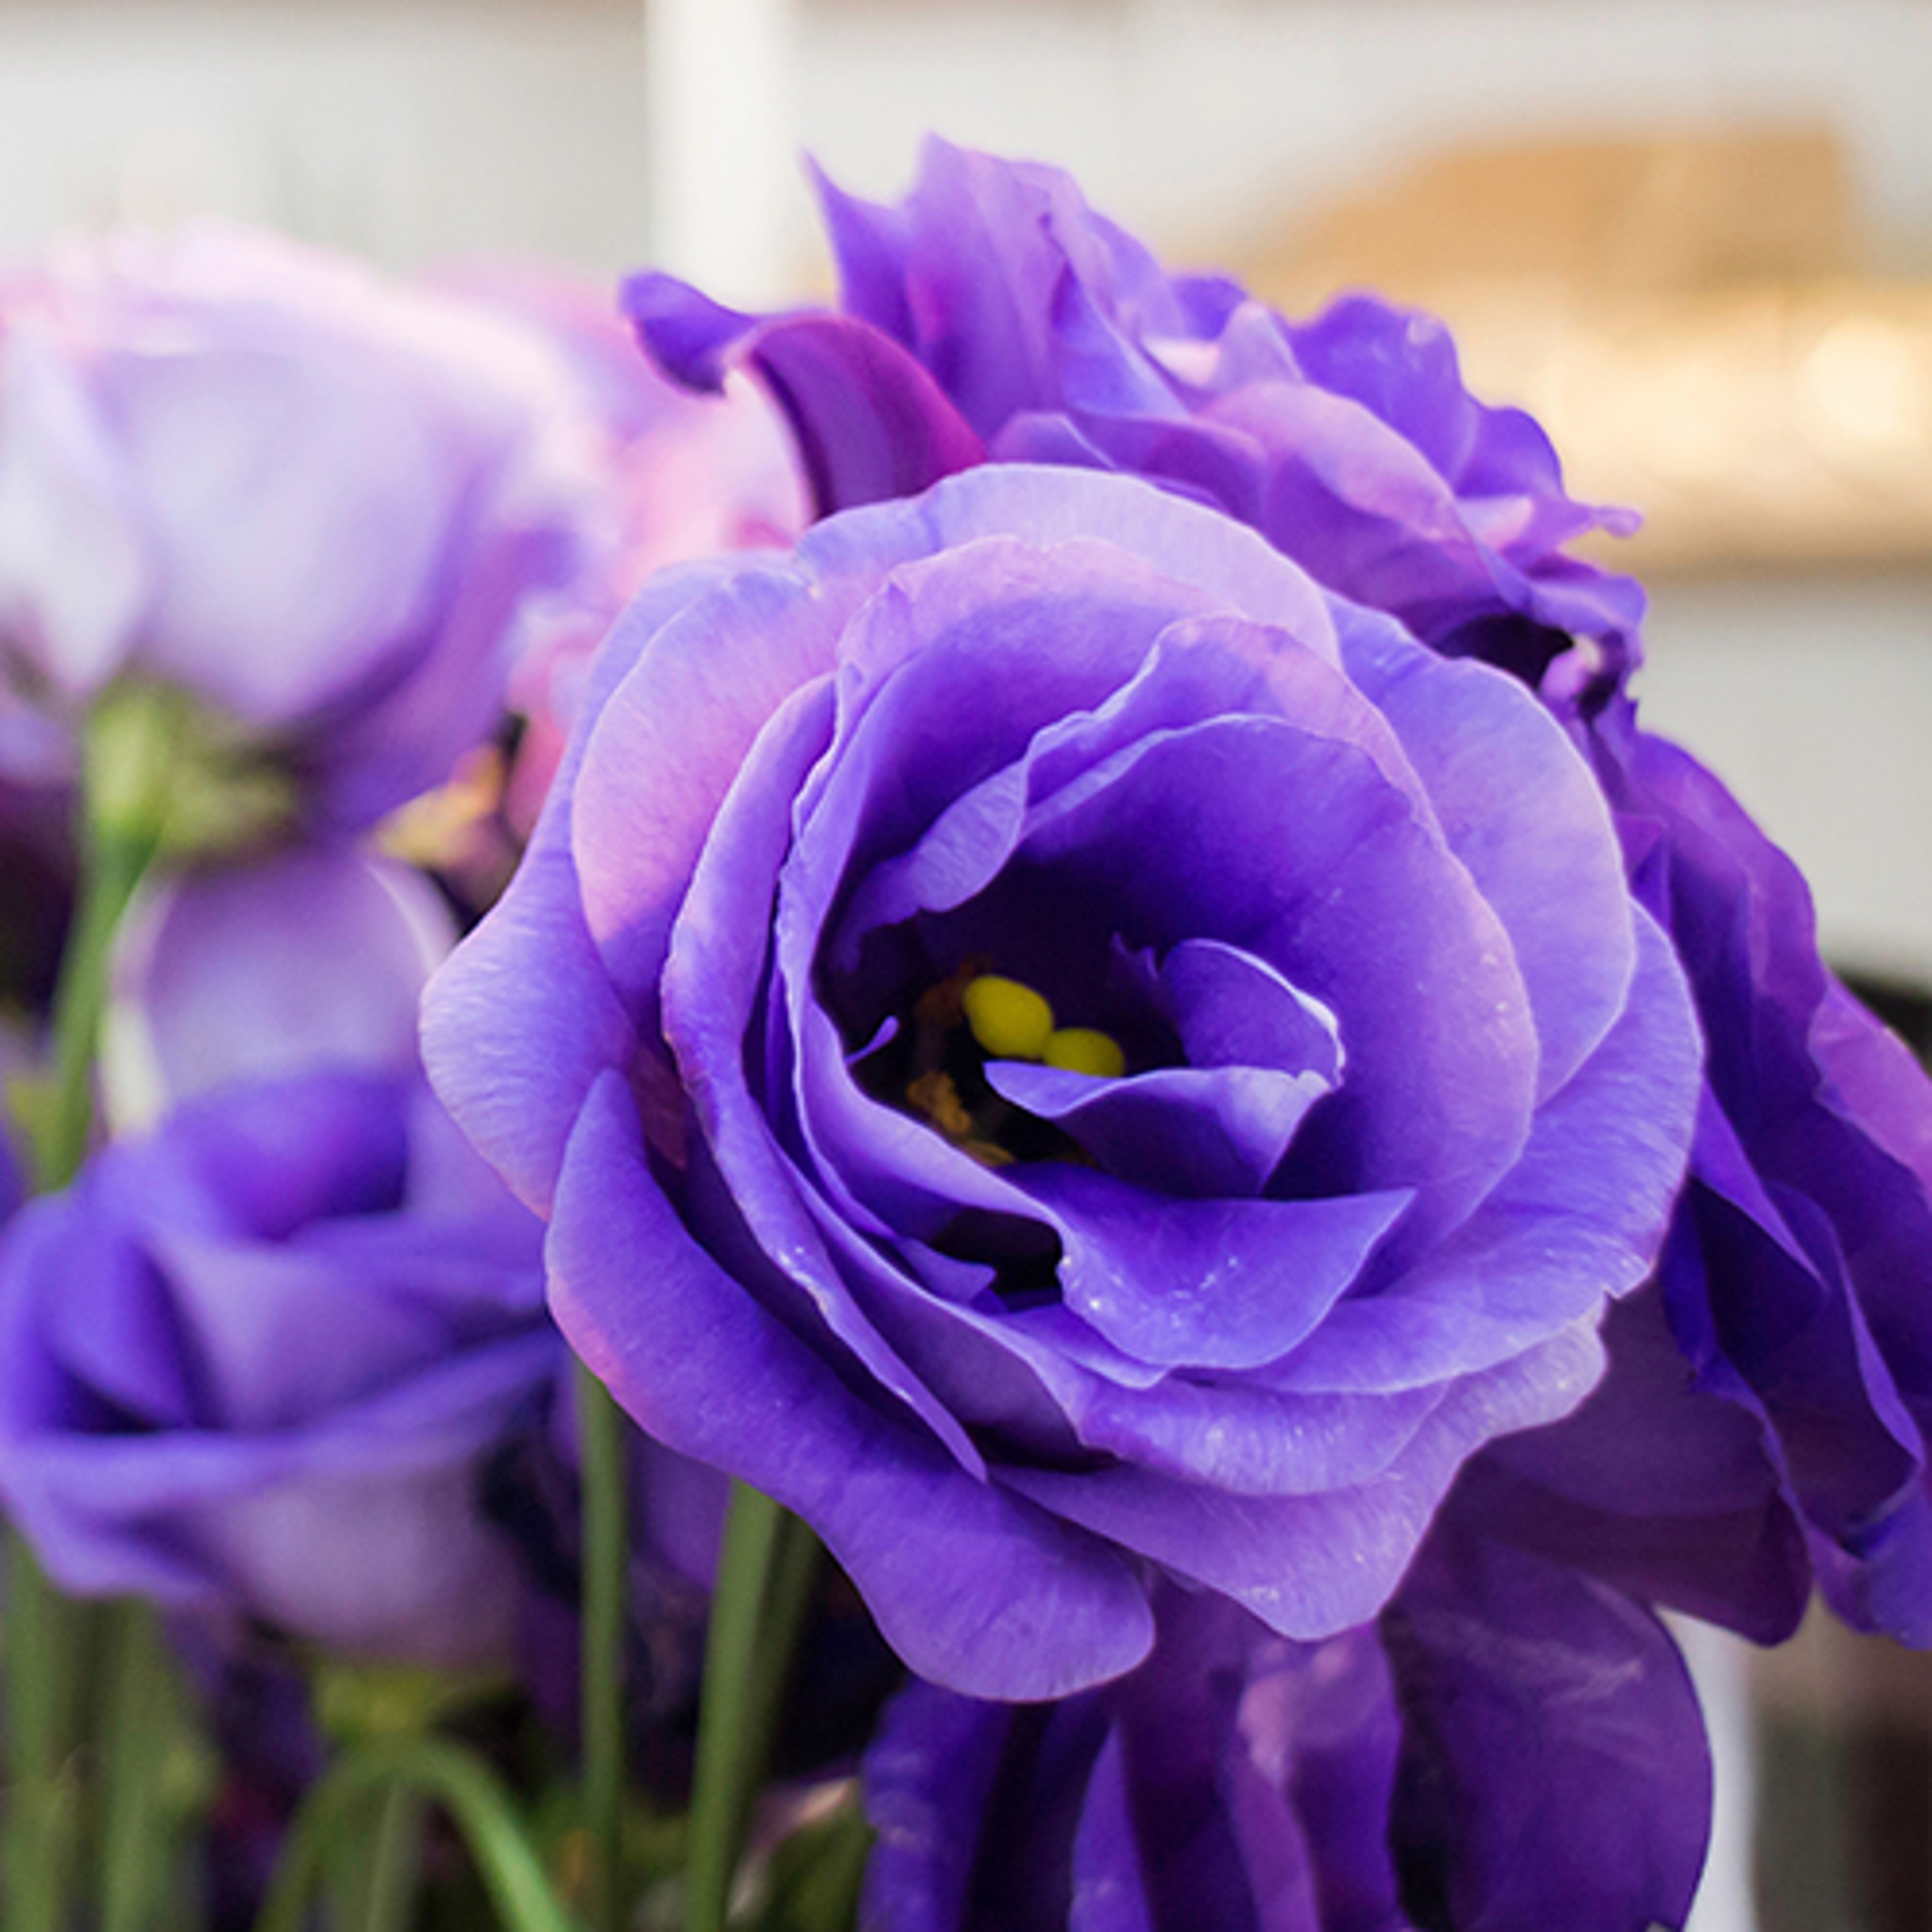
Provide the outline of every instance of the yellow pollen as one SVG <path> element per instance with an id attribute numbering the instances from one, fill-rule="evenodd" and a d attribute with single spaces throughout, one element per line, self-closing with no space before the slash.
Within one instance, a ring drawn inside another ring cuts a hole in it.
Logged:
<path id="1" fill-rule="evenodd" d="M 965 987 L 961 997 L 965 1017 L 975 1040 L 986 1053 L 995 1058 L 1037 1061 L 1043 1058 L 1054 1029 L 1051 1005 L 1040 994 L 1016 981 L 992 974 L 975 978 Z"/>
<path id="2" fill-rule="evenodd" d="M 1125 1072 L 1126 1061 L 1122 1049 L 1110 1036 L 1097 1030 L 1081 1027 L 1054 1030 L 1046 1041 L 1042 1058 L 1049 1066 L 1104 1078 L 1118 1078 Z"/>
<path id="3" fill-rule="evenodd" d="M 964 1142 L 973 1133 L 973 1119 L 962 1103 L 953 1079 L 944 1072 L 935 1070 L 919 1076 L 908 1086 L 905 1094 L 909 1104 L 951 1139 Z"/>

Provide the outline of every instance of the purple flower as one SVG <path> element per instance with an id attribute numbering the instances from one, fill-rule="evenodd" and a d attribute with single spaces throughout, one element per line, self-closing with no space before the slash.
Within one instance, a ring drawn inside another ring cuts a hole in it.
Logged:
<path id="1" fill-rule="evenodd" d="M 117 1126 L 142 1130 L 109 1144 L 65 1192 L 31 1204 L 9 1227 L 0 1274 L 0 1496 L 58 1581 L 82 1594 L 132 1592 L 199 1611 L 249 1615 L 322 1642 L 362 1651 L 462 1661 L 502 1654 L 518 1605 L 519 1574 L 510 1550 L 484 1526 L 473 1498 L 482 1460 L 542 1396 L 562 1353 L 543 1310 L 540 1228 L 478 1158 L 424 1085 L 413 1038 L 413 1009 L 426 973 L 449 946 L 448 921 L 422 879 L 340 850 L 297 850 L 249 868 L 175 880 L 149 898 L 117 963 L 106 1097 Z"/>
<path id="2" fill-rule="evenodd" d="M 917 1684 L 890 1711 L 866 1762 L 866 1805 L 879 1833 L 861 1917 L 873 1932 L 1402 1932 L 1480 1925 L 1487 1932 L 1616 1932 L 1683 1923 L 1702 1860 L 1710 1773 L 1694 1693 L 1668 1635 L 1648 1612 L 1571 1572 L 1492 1548 L 1451 1555 L 1433 1546 L 1380 1624 L 1297 1645 L 1212 1598 L 1163 1595 L 1157 1647 L 1144 1666 L 1109 1685 L 1055 1705 L 985 1704 Z"/>
<path id="3" fill-rule="evenodd" d="M 532 331 L 560 354 L 596 432 L 606 508 L 592 555 L 561 595 L 532 604 L 509 696 L 524 724 L 505 808 L 515 832 L 526 837 L 560 758 L 590 657 L 612 622 L 652 572 L 670 564 L 746 548 L 788 545 L 808 520 L 802 488 L 778 414 L 748 381 L 734 385 L 729 394 L 697 397 L 660 375 L 641 357 L 608 288 L 518 267 L 446 276 L 439 286 Z"/>
<path id="4" fill-rule="evenodd" d="M 69 250 L 0 281 L 0 616 L 8 639 L 8 700 L 67 720 L 110 682 L 133 679 L 180 686 L 225 720 L 224 729 L 294 770 L 314 824 L 356 829 L 437 782 L 499 716 L 515 622 L 525 599 L 567 575 L 597 498 L 580 406 L 556 356 L 536 337 L 446 298 L 385 286 L 352 264 L 264 236 L 208 227 L 167 241 L 135 236 Z"/>
<path id="5" fill-rule="evenodd" d="M 1635 662 L 1643 596 L 1634 583 L 1565 554 L 1568 544 L 1593 527 L 1628 532 L 1634 518 L 1572 502 L 1544 433 L 1522 411 L 1485 407 L 1463 389 L 1448 333 L 1432 318 L 1356 295 L 1305 325 L 1290 324 L 1226 278 L 1168 275 L 1136 240 L 1087 207 L 1072 178 L 1054 168 L 1007 162 L 928 139 L 915 187 L 898 207 L 873 206 L 818 181 L 839 272 L 842 312 L 756 318 L 732 313 L 662 274 L 634 278 L 625 300 L 646 346 L 672 374 L 704 388 L 740 363 L 758 375 L 788 414 L 822 512 L 919 490 L 938 477 L 984 460 L 1052 462 L 1126 470 L 1220 507 L 1250 524 L 1331 590 L 1397 616 L 1419 637 L 1450 655 L 1476 655 L 1546 683 L 1551 695 L 1602 697 Z"/>
<path id="6" fill-rule="evenodd" d="M 1225 281 L 1167 276 L 1136 242 L 1087 209 L 1066 176 L 932 144 L 905 203 L 874 208 L 821 185 L 841 272 L 843 314 L 736 316 L 663 277 L 639 278 L 628 298 L 647 347 L 686 380 L 703 384 L 738 362 L 759 374 L 789 412 L 824 506 L 911 490 L 935 474 L 1006 457 L 1118 467 L 1220 505 L 1334 589 L 1396 616 L 1445 656 L 1475 655 L 1536 686 L 1586 751 L 1618 824 L 1633 890 L 1665 929 L 1692 986 L 1709 1057 L 1690 1176 L 1655 1282 L 1610 1318 L 1611 1376 L 1569 1424 L 1502 1444 L 1473 1466 L 1451 1508 L 1637 1591 L 1770 1641 L 1794 1628 L 1814 1578 L 1852 1622 L 1932 1643 L 1932 1086 L 1821 964 L 1803 880 L 1712 777 L 1678 748 L 1639 730 L 1620 682 L 1635 663 L 1640 593 L 1563 552 L 1589 524 L 1624 524 L 1568 502 L 1549 445 L 1528 418 L 1470 398 L 1438 325 L 1353 297 L 1306 326 L 1286 323 Z"/>
<path id="7" fill-rule="evenodd" d="M 254 862 L 159 878 L 136 901 L 116 939 L 100 1059 L 105 1111 L 116 1132 L 146 1130 L 180 1102 L 233 1083 L 292 1077 L 326 1068 L 404 1080 L 419 1071 L 416 1013 L 423 985 L 453 945 L 456 932 L 447 908 L 427 878 L 404 866 L 330 848 L 301 847 Z"/>
<path id="8" fill-rule="evenodd" d="M 572 747 L 517 881 L 428 995 L 425 1047 L 438 1090 L 523 1198 L 550 1215 L 553 1306 L 571 1340 L 650 1433 L 762 1487 L 813 1523 L 916 1670 L 974 1695 L 1048 1696 L 1118 1674 L 1148 1648 L 1151 1580 L 1168 1571 L 1243 1604 L 1280 1634 L 1313 1640 L 1364 1621 L 1388 1598 L 1460 1461 L 1489 1438 L 1567 1412 L 1597 1376 L 1603 1308 L 1648 1272 L 1688 1144 L 1699 1049 L 1675 962 L 1630 896 L 1601 793 L 1550 714 L 1508 676 L 1432 654 L 1388 620 L 1330 598 L 1237 524 L 1131 479 L 1065 470 L 993 466 L 816 526 L 788 562 L 704 566 L 657 580 L 607 642 Z M 975 1004 L 988 978 L 1009 989 L 1039 1036 Z"/>
<path id="9" fill-rule="evenodd" d="M 1593 727 L 1591 744 L 1620 823 L 1637 894 L 1670 932 L 1696 995 L 1708 1058 L 1689 1181 L 1654 1283 L 1612 1318 L 1612 1376 L 1569 1424 L 1504 1448 L 1474 1468 L 1458 1508 L 1481 1511 L 1498 1530 L 1762 1640 L 1778 1640 L 1796 1628 L 1814 1580 L 1846 1621 L 1921 1646 L 1932 1644 L 1932 1514 L 1927 1434 L 1932 1414 L 1932 1088 L 1901 1042 L 1853 1000 L 1819 961 L 1810 898 L 1801 876 L 1710 775 L 1676 746 L 1636 730 L 1629 706 L 1613 705 Z"/>
<path id="10" fill-rule="evenodd" d="M 137 1593 L 169 1605 L 248 1614 L 332 1646 L 388 1654 L 472 1660 L 501 1651 L 515 1606 L 514 1567 L 472 1506 L 475 1465 L 555 1366 L 556 1340 L 542 1319 L 536 1226 L 478 1170 L 425 1089 L 347 1072 L 229 1088 L 178 1108 L 154 1136 L 110 1145 L 67 1192 L 32 1204 L 15 1222 L 0 1267 L 0 1495 L 57 1581 L 80 1594 Z"/>

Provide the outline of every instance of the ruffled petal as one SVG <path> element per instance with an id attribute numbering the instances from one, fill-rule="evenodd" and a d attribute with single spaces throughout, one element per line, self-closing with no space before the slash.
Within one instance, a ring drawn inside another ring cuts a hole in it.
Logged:
<path id="1" fill-rule="evenodd" d="M 1440 1550 L 1424 1562 L 1383 1622 L 1405 1728 L 1390 1828 L 1408 1910 L 1422 1924 L 1480 1924 L 1498 1932 L 1545 1932 L 1553 1925 L 1597 1932 L 1683 1925 L 1702 1865 L 1711 1815 L 1711 1767 L 1696 1698 L 1674 1643 L 1651 1613 L 1598 1582 L 1491 1544 Z"/>
<path id="2" fill-rule="evenodd" d="M 592 720 L 664 623 L 707 587 L 722 567 L 695 566 L 662 574 L 628 609 L 595 659 L 581 713 L 523 862 L 497 905 L 432 980 L 422 998 L 422 1040 L 424 1064 L 440 1100 L 522 1200 L 539 1213 L 547 1211 L 572 1124 L 598 1070 L 629 1062 L 638 1042 L 634 1024 L 595 946 L 571 841 L 572 800 Z"/>
<path id="3" fill-rule="evenodd" d="M 1360 1273 L 1368 1253 L 1407 1206 L 1411 1196 L 1401 1192 L 1295 1202 L 1168 1199 L 1072 1163 L 1041 1163 L 1022 1171 L 1018 1185 L 1054 1211 L 1065 1248 L 1058 1275 L 1064 1302 L 1124 1352 L 1148 1362 L 1224 1370 L 1251 1368 L 1285 1356 L 1318 1325 Z"/>
<path id="4" fill-rule="evenodd" d="M 1020 1698 L 1058 1696 L 1132 1667 L 1151 1642 L 1151 1615 L 1130 1568 L 1103 1545 L 965 1474 L 921 1432 L 856 1396 L 808 1346 L 769 1316 L 686 1234 L 645 1168 L 632 1102 L 620 1078 L 608 1074 L 599 1082 L 572 1141 L 552 1227 L 553 1306 L 566 1335 L 643 1426 L 672 1448 L 723 1466 L 795 1510 L 814 1526 L 866 1598 L 888 1641 L 922 1676 L 971 1694 Z M 650 1254 L 653 1267 L 640 1272 L 629 1258 Z"/>
<path id="5" fill-rule="evenodd" d="M 116 1132 L 149 1127 L 172 1105 L 230 1081 L 272 1078 L 333 1064 L 400 1078 L 418 1066 L 418 1010 L 424 981 L 454 944 L 454 924 L 428 880 L 403 867 L 336 849 L 307 846 L 260 863 L 175 880 L 140 905 L 118 942 L 101 1064 L 104 1099 Z"/>
<path id="6" fill-rule="evenodd" d="M 1580 1328 L 1541 1344 L 1514 1363 L 1460 1383 L 1430 1412 L 1389 1466 L 1367 1484 L 1304 1496 L 1256 1497 L 1176 1480 L 1130 1465 L 1071 1474 L 1030 1468 L 1001 1468 L 999 1480 L 1080 1526 L 1234 1600 L 1280 1634 L 1305 1640 L 1325 1636 L 1373 1616 L 1393 1593 L 1461 1462 L 1481 1442 L 1498 1433 L 1554 1420 L 1576 1405 L 1600 1376 L 1604 1360 L 1592 1328 Z"/>

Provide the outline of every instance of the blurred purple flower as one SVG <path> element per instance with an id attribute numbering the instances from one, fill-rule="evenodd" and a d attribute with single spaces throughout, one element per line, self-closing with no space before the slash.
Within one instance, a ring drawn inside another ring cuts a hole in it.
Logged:
<path id="1" fill-rule="evenodd" d="M 584 566 L 558 594 L 530 602 L 510 700 L 524 723 L 506 803 L 513 829 L 526 836 L 560 759 L 590 656 L 619 614 L 655 571 L 678 562 L 750 548 L 789 546 L 808 520 L 804 490 L 779 414 L 754 384 L 740 381 L 727 394 L 696 396 L 659 374 L 640 356 L 609 288 L 514 264 L 444 274 L 437 286 L 536 333 L 561 356 L 595 431 L 607 508 Z"/>
<path id="2" fill-rule="evenodd" d="M 0 665 L 8 706 L 67 723 L 110 682 L 133 678 L 182 687 L 220 716 L 250 748 L 278 758 L 300 781 L 312 824 L 356 830 L 440 780 L 500 716 L 514 629 L 524 601 L 577 568 L 586 520 L 598 513 L 599 481 L 580 407 L 556 353 L 538 338 L 446 297 L 386 285 L 352 263 L 265 236 L 208 226 L 166 240 L 132 235 L 65 250 L 0 278 Z M 13 726 L 0 734 L 0 754 L 46 760 Z"/>
<path id="3" fill-rule="evenodd" d="M 501 1653 L 518 1606 L 512 1554 L 482 1522 L 473 1495 L 481 1462 L 558 1372 L 562 1351 L 543 1310 L 540 1227 L 481 1162 L 424 1084 L 413 1037 L 416 997 L 452 934 L 424 881 L 343 850 L 297 850 L 244 868 L 173 880 L 150 898 L 118 963 L 107 1094 L 117 1125 L 148 1130 L 110 1143 L 66 1192 L 30 1204 L 9 1228 L 0 1279 L 0 1496 L 58 1580 L 81 1593 L 136 1592 L 168 1604 L 246 1615 L 355 1650 L 456 1660 Z"/>
<path id="4" fill-rule="evenodd" d="M 1140 1670 L 1081 1697 L 1046 1706 L 988 1705 L 916 1684 L 890 1712 L 866 1762 L 867 1808 L 879 1832 L 860 1921 L 868 1932 L 1404 1932 L 1480 1926 L 1486 1932 L 1618 1932 L 1683 1924 L 1701 1866 L 1710 1802 L 1709 1768 L 1695 1696 L 1670 1636 L 1646 1611 L 1571 1571 L 1493 1548 L 1450 1555 L 1432 1545 L 1381 1622 L 1308 1646 L 1278 1638 L 1224 1601 L 1164 1593 L 1156 1648 Z"/>
<path id="5" fill-rule="evenodd" d="M 1254 527 L 1330 589 L 1393 614 L 1437 650 L 1498 662 L 1562 696 L 1602 697 L 1635 662 L 1643 597 L 1635 584 L 1566 554 L 1571 540 L 1594 528 L 1628 532 L 1636 519 L 1570 500 L 1548 438 L 1525 412 L 1484 406 L 1463 388 L 1449 334 L 1433 318 L 1354 295 L 1306 324 L 1292 325 L 1225 278 L 1168 275 L 1139 242 L 1087 206 L 1072 178 L 1055 168 L 998 160 L 928 138 L 914 188 L 896 207 L 866 203 L 818 178 L 840 279 L 841 311 L 755 317 L 733 313 L 663 274 L 634 278 L 624 298 L 646 346 L 671 374 L 705 388 L 740 365 L 759 376 L 789 416 L 821 512 L 920 490 L 940 476 L 982 460 L 1042 461 L 1122 470 L 1218 506 Z"/>
<path id="6" fill-rule="evenodd" d="M 1372 1616 L 1394 1589 L 1460 1460 L 1490 1437 L 1567 1412 L 1597 1376 L 1604 1304 L 1644 1278 L 1682 1174 L 1698 1047 L 1675 963 L 1630 896 L 1600 791 L 1551 717 L 1509 678 L 1430 653 L 1389 621 L 1332 598 L 1230 520 L 1124 477 L 1000 466 L 818 526 L 786 562 L 698 567 L 656 580 L 611 635 L 556 788 L 511 892 L 430 987 L 424 1036 L 433 1078 L 454 1112 L 526 1199 L 551 1216 L 552 1305 L 574 1344 L 652 1434 L 770 1491 L 818 1529 L 915 1669 L 976 1694 L 1056 1695 L 1130 1667 L 1150 1642 L 1149 1578 L 1168 1570 L 1240 1602 L 1282 1634 L 1318 1639 Z M 976 1050 L 957 1010 L 959 976 L 980 962 L 1040 991 L 1065 1025 L 1105 1028 L 1125 1052 L 1118 1077 Z"/>
<path id="7" fill-rule="evenodd" d="M 299 847 L 254 862 L 160 877 L 137 899 L 116 939 L 100 1059 L 105 1112 L 115 1132 L 147 1129 L 179 1102 L 235 1082 L 290 1077 L 325 1068 L 406 1079 L 419 1068 L 417 1010 L 422 986 L 454 943 L 455 926 L 437 892 L 425 878 L 403 866 L 331 848 Z"/>
<path id="8" fill-rule="evenodd" d="M 154 1136 L 110 1145 L 66 1192 L 34 1203 L 17 1219 L 0 1262 L 0 1496 L 57 1581 L 80 1594 L 139 1593 L 165 1604 L 248 1614 L 320 1642 L 358 1652 L 457 1661 L 500 1652 L 515 1608 L 514 1564 L 478 1520 L 472 1494 L 476 1463 L 556 1365 L 556 1340 L 542 1317 L 538 1228 L 479 1168 L 422 1087 L 344 1072 L 227 1088 L 177 1108 Z"/>

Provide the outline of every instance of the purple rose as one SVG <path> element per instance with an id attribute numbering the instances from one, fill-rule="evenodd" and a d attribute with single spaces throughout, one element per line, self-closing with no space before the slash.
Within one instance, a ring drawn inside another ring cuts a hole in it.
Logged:
<path id="1" fill-rule="evenodd" d="M 526 598 L 566 577 L 598 496 L 580 406 L 557 356 L 536 336 L 448 298 L 386 286 L 353 264 L 264 236 L 206 227 L 167 241 L 133 236 L 67 250 L 0 282 L 0 620 L 9 642 L 10 700 L 68 719 L 108 683 L 128 677 L 181 686 L 225 720 L 223 730 L 293 768 L 315 824 L 356 829 L 436 782 L 499 716 L 515 622 Z M 24 755 L 17 728 L 0 734 L 0 752 Z"/>
<path id="2" fill-rule="evenodd" d="M 1331 590 L 1394 615 L 1438 650 L 1498 662 L 1562 696 L 1603 694 L 1635 662 L 1643 597 L 1634 583 L 1566 554 L 1565 545 L 1593 527 L 1628 532 L 1634 518 L 1571 502 L 1547 437 L 1525 412 L 1484 406 L 1463 388 L 1448 333 L 1432 318 L 1354 295 L 1307 324 L 1292 325 L 1224 278 L 1168 275 L 1138 242 L 1087 207 L 1071 177 L 1054 168 L 1001 160 L 928 138 L 913 191 L 895 208 L 868 204 L 818 179 L 839 275 L 842 312 L 757 318 L 732 313 L 662 274 L 634 278 L 624 298 L 646 347 L 673 375 L 706 388 L 740 363 L 760 377 L 788 414 L 822 512 L 919 490 L 938 477 L 982 460 L 1043 461 L 1121 470 L 1214 504 L 1253 527 Z"/>
<path id="3" fill-rule="evenodd" d="M 1460 1462 L 1489 1438 L 1567 1412 L 1596 1378 L 1604 1304 L 1644 1278 L 1682 1171 L 1700 1054 L 1676 966 L 1630 893 L 1598 787 L 1550 714 L 1506 676 L 1433 655 L 1388 620 L 1331 598 L 1231 520 L 1127 478 L 998 466 L 816 526 L 788 562 L 700 567 L 657 580 L 614 631 L 531 850 L 505 899 L 430 986 L 425 1049 L 438 1090 L 523 1197 L 550 1215 L 553 1306 L 571 1340 L 650 1433 L 766 1490 L 816 1527 L 916 1670 L 974 1695 L 1053 1696 L 1129 1668 L 1151 1640 L 1148 1589 L 1164 1570 L 1240 1603 L 1282 1635 L 1315 1640 L 1372 1616 L 1392 1592 Z"/>
<path id="4" fill-rule="evenodd" d="M 985 1704 L 918 1684 L 891 1708 L 866 1761 L 866 1807 L 878 1831 L 862 1921 L 880 1932 L 1398 1932 L 1480 1925 L 1487 1932 L 1616 1932 L 1683 1923 L 1700 1870 L 1710 1799 L 1709 1768 L 1695 1696 L 1670 1636 L 1647 1612 L 1574 1573 L 1492 1548 L 1450 1556 L 1432 1548 L 1381 1622 L 1308 1646 L 1279 1638 L 1223 1601 L 1166 1594 L 1156 1648 L 1142 1669 L 1097 1690 L 1044 1707 Z"/>

